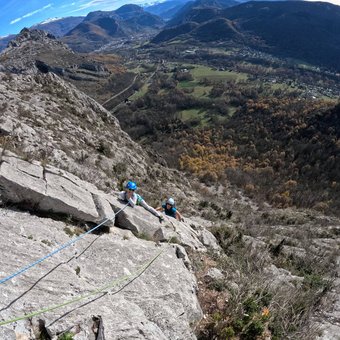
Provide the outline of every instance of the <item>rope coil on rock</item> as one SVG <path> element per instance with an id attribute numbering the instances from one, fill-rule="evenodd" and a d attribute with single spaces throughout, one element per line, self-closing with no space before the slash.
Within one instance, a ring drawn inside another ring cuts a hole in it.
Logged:
<path id="1" fill-rule="evenodd" d="M 78 241 L 88 234 L 89 234 L 96 230 L 101 226 L 107 222 L 115 218 L 116 214 L 117 215 L 126 208 L 129 204 L 130 203 L 128 203 L 116 213 L 111 217 L 107 218 L 97 225 L 88 231 L 69 241 L 65 243 L 50 253 L 35 261 L 27 265 L 19 270 L 4 278 L 0 279 L 0 284 L 4 284 L 6 282 L 23 273 L 40 263 L 49 258 Z"/>

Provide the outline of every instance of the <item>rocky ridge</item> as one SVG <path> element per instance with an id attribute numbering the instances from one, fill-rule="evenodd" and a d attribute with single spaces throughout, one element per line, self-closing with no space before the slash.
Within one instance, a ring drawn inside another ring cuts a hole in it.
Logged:
<path id="1" fill-rule="evenodd" d="M 99 78 L 107 77 L 109 73 L 102 63 L 97 62 L 86 57 L 75 53 L 66 45 L 57 39 L 51 34 L 41 30 L 24 28 L 14 39 L 10 41 L 7 48 L 1 53 L 0 60 L 3 71 L 22 74 L 30 74 L 34 73 L 38 70 L 43 73 L 52 72 L 70 80 L 87 80 L 98 81 Z"/>
<path id="2" fill-rule="evenodd" d="M 72 331 L 75 335 L 74 339 L 90 339 L 96 335 L 91 329 L 92 315 L 100 315 L 105 329 L 105 336 L 111 339 L 129 339 L 132 335 L 138 338 L 163 339 L 171 338 L 182 339 L 195 339 L 189 325 L 198 322 L 203 315 L 196 296 L 197 284 L 191 270 L 190 261 L 183 246 L 205 252 L 209 248 L 219 250 L 215 238 L 203 227 L 189 220 L 185 223 L 167 218 L 163 224 L 142 208 L 127 208 L 119 212 L 125 205 L 114 196 L 109 195 L 71 174 L 50 166 L 44 167 L 37 162 L 30 163 L 21 159 L 14 154 L 1 150 L 0 176 L 1 198 L 3 203 L 29 208 L 35 214 L 41 212 L 62 216 L 70 216 L 75 220 L 86 222 L 96 222 L 114 216 L 110 234 L 88 235 L 84 241 L 78 242 L 56 256 L 5 285 L 0 317 L 7 319 L 13 316 L 56 304 L 62 300 L 93 291 L 97 287 L 122 276 L 131 276 L 131 285 L 118 287 L 118 292 L 106 293 L 94 299 L 91 307 L 77 309 L 77 314 L 67 311 L 65 315 L 55 311 L 43 318 L 50 334 L 61 334 L 64 330 Z M 17 270 L 66 243 L 76 231 L 69 223 L 35 216 L 28 213 L 6 208 L 1 208 L 2 252 L 11 256 L 3 256 L 2 276 L 8 275 L 13 268 Z M 38 334 L 38 319 L 20 321 L 0 328 L 1 339 L 12 339 L 20 336 L 24 339 L 30 339 Z M 159 245 L 162 250 L 161 257 L 134 282 L 133 274 L 159 250 L 153 241 L 142 241 L 135 236 L 166 242 Z M 112 306 L 121 312 L 111 313 Z M 168 243 L 175 240 L 178 244 Z"/>

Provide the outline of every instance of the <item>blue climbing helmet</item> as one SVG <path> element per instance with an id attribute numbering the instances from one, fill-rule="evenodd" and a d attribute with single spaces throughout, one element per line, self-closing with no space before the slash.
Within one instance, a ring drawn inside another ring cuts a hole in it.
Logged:
<path id="1" fill-rule="evenodd" d="M 166 204 L 168 204 L 172 206 L 173 208 L 175 206 L 175 202 L 173 198 L 169 198 L 166 202 Z"/>
<path id="2" fill-rule="evenodd" d="M 135 190 L 133 191 L 137 190 L 137 184 L 135 182 L 131 181 L 130 181 L 126 184 L 125 188 L 131 190 Z"/>

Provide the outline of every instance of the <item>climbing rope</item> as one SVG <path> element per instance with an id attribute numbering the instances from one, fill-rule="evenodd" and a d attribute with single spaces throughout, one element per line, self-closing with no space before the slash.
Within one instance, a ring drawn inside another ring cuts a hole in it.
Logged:
<path id="1" fill-rule="evenodd" d="M 151 265 L 164 251 L 167 248 L 165 247 L 157 253 L 151 259 L 147 261 L 142 265 L 136 271 L 131 274 L 121 277 L 112 281 L 106 285 L 91 292 L 66 301 L 60 303 L 60 304 L 47 307 L 34 312 L 3 321 L 0 322 L 0 326 L 2 326 L 15 322 L 40 315 L 75 303 L 83 300 L 100 293 L 108 293 L 117 285 L 125 281 L 130 280 L 129 282 L 124 285 L 121 289 L 123 289 L 130 283 L 146 271 L 147 268 L 151 266 Z"/>
<path id="2" fill-rule="evenodd" d="M 69 241 L 61 246 L 50 253 L 35 261 L 34 262 L 27 265 L 19 270 L 4 278 L 0 280 L 0 284 L 2 284 L 25 272 L 38 264 L 49 258 L 78 241 L 88 234 L 89 234 L 96 230 L 101 226 L 107 222 L 114 219 L 116 215 L 117 215 L 126 208 L 129 204 L 128 202 L 124 207 L 120 209 L 117 213 L 112 216 L 108 218 L 107 218 L 99 224 L 88 231 Z"/>

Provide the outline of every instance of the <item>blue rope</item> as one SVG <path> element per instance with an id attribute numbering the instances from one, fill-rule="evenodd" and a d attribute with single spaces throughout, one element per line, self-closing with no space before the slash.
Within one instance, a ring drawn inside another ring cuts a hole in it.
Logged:
<path id="1" fill-rule="evenodd" d="M 0 280 L 0 284 L 2 284 L 25 272 L 29 269 L 33 267 L 59 252 L 64 249 L 81 239 L 86 235 L 93 232 L 101 226 L 108 221 L 113 219 L 116 215 L 125 209 L 129 204 L 130 203 L 128 203 L 116 213 L 113 217 L 109 218 L 107 218 L 98 225 L 94 227 L 88 231 L 69 241 L 61 246 L 50 253 L 30 264 L 24 267 L 10 275 Z"/>

